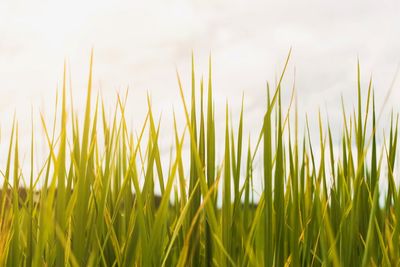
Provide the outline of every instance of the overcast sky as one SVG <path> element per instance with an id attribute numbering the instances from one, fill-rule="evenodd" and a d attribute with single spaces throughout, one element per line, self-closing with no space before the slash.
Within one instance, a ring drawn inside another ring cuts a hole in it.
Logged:
<path id="1" fill-rule="evenodd" d="M 382 105 L 384 97 L 392 82 L 400 59 L 400 4 L 396 1 L 345 1 L 341 3 L 322 1 L 199 1 L 80 1 L 25 1 L 1 0 L 0 5 L 0 121 L 2 132 L 1 146 L 5 143 L 4 137 L 9 130 L 14 110 L 21 125 L 21 138 L 28 140 L 31 114 L 39 123 L 39 112 L 43 111 L 48 118 L 54 103 L 56 88 L 61 86 L 63 63 L 66 58 L 70 70 L 76 109 L 81 110 L 86 88 L 90 50 L 94 46 L 94 88 L 101 91 L 111 109 L 117 92 L 130 88 L 128 114 L 133 126 L 142 121 L 146 112 L 146 92 L 151 95 L 156 114 L 163 114 L 163 119 L 168 123 L 172 109 L 181 112 L 175 70 L 179 70 L 188 96 L 189 92 L 190 58 L 193 49 L 197 66 L 196 73 L 199 79 L 203 73 L 207 78 L 207 60 L 211 51 L 213 63 L 214 94 L 217 108 L 222 111 L 227 100 L 233 117 L 238 115 L 243 91 L 245 96 L 245 114 L 247 131 L 259 128 L 262 114 L 265 108 L 265 85 L 267 80 L 273 84 L 281 70 L 291 46 L 293 50 L 288 72 L 285 79 L 284 96 L 287 103 L 295 76 L 300 114 L 307 114 L 315 120 L 318 109 L 329 116 L 331 123 L 337 125 L 340 120 L 340 97 L 343 96 L 348 107 L 355 106 L 357 57 L 360 61 L 364 87 L 372 74 L 378 103 Z M 387 106 L 394 105 L 400 97 L 399 83 L 395 83 Z M 217 112 L 217 122 L 224 118 L 223 112 Z"/>

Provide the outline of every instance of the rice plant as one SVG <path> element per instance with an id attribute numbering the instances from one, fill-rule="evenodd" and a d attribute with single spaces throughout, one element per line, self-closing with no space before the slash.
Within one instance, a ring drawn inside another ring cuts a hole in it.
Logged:
<path id="1" fill-rule="evenodd" d="M 335 150 L 331 128 L 321 121 L 307 123 L 302 135 L 298 128 L 299 116 L 294 104 L 283 110 L 281 100 L 282 82 L 290 57 L 290 52 L 279 80 L 274 88 L 268 85 L 265 111 L 256 140 L 243 138 L 245 111 L 242 104 L 238 125 L 232 125 L 227 104 L 224 134 L 223 160 L 217 161 L 216 128 L 212 81 L 211 59 L 209 65 L 208 81 L 196 80 L 194 62 L 192 57 L 191 94 L 189 102 L 178 72 L 177 79 L 184 113 L 173 115 L 185 120 L 184 131 L 178 131 L 177 121 L 174 117 L 174 148 L 167 163 L 160 152 L 159 137 L 162 130 L 152 111 L 150 98 L 147 113 L 142 126 L 134 130 L 128 129 L 125 117 L 127 106 L 126 97 L 118 96 L 114 113 L 109 120 L 103 100 L 92 96 L 92 59 L 90 65 L 86 104 L 83 121 L 70 108 L 65 70 L 59 113 L 52 129 L 41 119 L 48 147 L 46 157 L 38 172 L 34 171 L 35 137 L 32 131 L 30 154 L 30 173 L 23 173 L 20 158 L 18 123 L 14 121 L 8 144 L 8 153 L 0 156 L 6 159 L 6 166 L 1 172 L 3 180 L 0 198 L 0 266 L 11 266 L 379 266 L 396 266 L 400 264 L 400 216 L 399 189 L 395 181 L 395 166 L 397 150 L 398 116 L 392 115 L 389 131 L 380 147 L 377 142 L 377 119 L 372 85 L 364 89 L 358 76 L 358 100 L 355 113 L 347 114 L 343 107 L 343 131 L 339 150 Z M 319 142 L 315 144 L 310 136 L 309 124 L 319 126 Z M 261 196 L 256 198 L 253 184 L 256 179 L 262 181 Z M 261 165 L 255 166 L 256 157 L 262 158 Z M 189 154 L 182 153 L 185 145 L 189 145 Z M 157 186 L 161 191 L 160 197 L 155 192 Z"/>

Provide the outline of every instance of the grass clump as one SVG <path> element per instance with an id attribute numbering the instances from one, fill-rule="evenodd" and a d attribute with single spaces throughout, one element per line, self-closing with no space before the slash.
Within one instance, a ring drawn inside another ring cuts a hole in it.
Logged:
<path id="1" fill-rule="evenodd" d="M 168 170 L 164 169 L 159 145 L 160 125 L 155 119 L 150 105 L 143 125 L 135 136 L 127 127 L 125 119 L 126 101 L 119 97 L 112 120 L 108 120 L 103 101 L 92 99 L 92 65 L 91 61 L 83 128 L 75 114 L 67 116 L 65 72 L 61 101 L 60 127 L 51 133 L 42 119 L 48 145 L 47 158 L 37 174 L 33 172 L 34 152 L 34 140 L 33 133 L 30 154 L 31 173 L 26 177 L 19 160 L 18 127 L 14 122 L 6 156 L 6 166 L 2 173 L 4 181 L 0 198 L 0 264 L 8 266 L 248 266 L 364 266 L 376 265 L 389 266 L 400 264 L 400 213 L 399 192 L 394 173 L 397 148 L 398 119 L 392 119 L 389 133 L 381 147 L 377 146 L 375 106 L 371 83 L 367 91 L 366 104 L 362 102 L 359 76 L 357 111 L 349 117 L 343 110 L 343 132 L 339 151 L 335 151 L 330 127 L 325 129 L 320 117 L 319 124 L 320 143 L 312 144 L 308 127 L 303 136 L 298 133 L 298 111 L 283 112 L 281 106 L 281 83 L 288 63 L 289 57 L 276 87 L 268 89 L 264 118 L 260 123 L 259 138 L 252 142 L 243 140 L 243 103 L 237 127 L 230 123 L 228 104 L 226 110 L 224 155 L 221 163 L 216 160 L 216 135 L 210 62 L 208 82 L 201 81 L 198 89 L 192 62 L 192 83 L 190 106 L 186 101 L 179 75 L 177 75 L 186 127 L 180 133 L 174 116 L 174 148 L 171 154 Z M 254 203 L 253 179 L 263 180 L 262 194 L 258 203 Z M 254 162 L 257 155 L 262 157 L 262 176 L 257 178 L 253 172 L 256 167 Z M 187 160 L 183 152 L 183 144 L 189 144 L 190 152 Z M 156 197 L 155 186 L 160 187 L 161 197 Z M 195 96 L 200 89 L 200 102 Z M 40 188 L 37 181 L 44 181 Z"/>

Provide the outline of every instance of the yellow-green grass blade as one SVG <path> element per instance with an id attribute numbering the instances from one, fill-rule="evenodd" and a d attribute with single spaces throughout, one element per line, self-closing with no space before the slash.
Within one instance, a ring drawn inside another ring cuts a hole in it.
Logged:
<path id="1" fill-rule="evenodd" d="M 231 175 L 230 152 L 229 131 L 229 127 L 228 120 L 229 122 L 228 113 L 228 105 L 226 105 L 226 120 L 225 143 L 224 170 L 224 174 L 222 198 L 222 243 L 229 256 L 231 252 L 232 240 L 232 222 L 231 218 L 232 214 L 231 209 Z M 227 257 L 220 263 L 225 266 L 230 266 L 230 264 Z"/>

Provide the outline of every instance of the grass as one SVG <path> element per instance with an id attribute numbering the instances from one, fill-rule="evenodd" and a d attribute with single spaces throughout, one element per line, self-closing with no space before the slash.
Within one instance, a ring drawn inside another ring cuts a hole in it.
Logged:
<path id="1" fill-rule="evenodd" d="M 160 123 L 155 120 L 149 98 L 147 114 L 143 125 L 136 134 L 128 129 L 125 121 L 126 99 L 118 96 L 114 117 L 109 121 L 101 98 L 92 99 L 92 61 L 91 61 L 83 128 L 76 114 L 68 115 L 66 76 L 65 71 L 61 99 L 61 112 L 50 130 L 42 116 L 42 123 L 48 145 L 47 158 L 37 173 L 33 169 L 35 154 L 33 132 L 30 153 L 31 173 L 23 173 L 19 159 L 18 124 L 14 121 L 8 145 L 5 168 L 2 172 L 4 182 L 0 198 L 0 265 L 15 266 L 289 266 L 395 266 L 400 264 L 400 201 L 394 173 L 397 150 L 398 118 L 392 116 L 389 132 L 380 148 L 377 144 L 375 102 L 371 83 L 367 89 L 362 89 L 360 75 L 358 75 L 358 99 L 356 111 L 348 115 L 343 108 L 343 132 L 339 151 L 335 150 L 331 128 L 324 125 L 320 116 L 316 123 L 319 127 L 320 141 L 316 145 L 311 142 L 308 119 L 304 134 L 299 134 L 297 109 L 290 106 L 287 112 L 281 110 L 281 84 L 290 56 L 290 52 L 281 76 L 274 88 L 268 87 L 264 118 L 260 122 L 259 138 L 255 140 L 243 140 L 243 102 L 238 125 L 231 125 L 228 103 L 226 109 L 224 156 L 221 163 L 216 160 L 216 135 L 210 61 L 208 81 L 201 80 L 198 88 L 193 60 L 191 98 L 187 101 L 178 73 L 177 78 L 184 112 L 185 128 L 179 133 L 174 114 L 174 147 L 168 162 L 163 161 L 159 145 Z M 258 203 L 254 203 L 253 179 L 263 180 L 262 194 Z M 261 177 L 255 175 L 255 159 L 258 155 L 262 158 Z M 188 160 L 183 151 L 184 144 L 191 146 Z M 154 189 L 159 186 L 162 198 L 157 200 Z M 200 91 L 200 101 L 195 97 Z M 40 188 L 37 181 L 44 181 Z M 23 195 L 20 187 L 26 187 Z"/>

